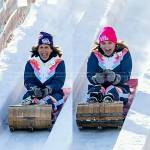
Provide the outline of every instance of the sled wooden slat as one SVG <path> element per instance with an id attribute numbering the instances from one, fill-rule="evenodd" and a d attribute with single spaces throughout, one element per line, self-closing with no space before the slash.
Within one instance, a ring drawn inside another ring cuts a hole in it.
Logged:
<path id="1" fill-rule="evenodd" d="M 9 107 L 9 111 L 8 118 L 9 127 L 15 129 L 48 129 L 52 126 L 51 119 L 51 115 L 52 109 L 51 105 L 28 105 L 24 106 L 20 105 L 13 105 Z"/>
<path id="2" fill-rule="evenodd" d="M 120 102 L 115 101 L 117 102 L 107 103 L 104 102 L 100 103 L 96 103 L 92 104 L 86 103 L 82 103 L 78 104 L 77 110 L 76 121 L 77 119 L 77 124 L 78 126 L 87 127 L 100 127 L 98 126 L 105 127 L 113 127 L 120 126 L 120 121 L 122 124 L 124 119 L 123 114 L 123 104 L 124 103 Z M 116 123 L 118 123 L 119 121 L 119 124 Z M 114 121 L 115 123 L 113 123 Z"/>

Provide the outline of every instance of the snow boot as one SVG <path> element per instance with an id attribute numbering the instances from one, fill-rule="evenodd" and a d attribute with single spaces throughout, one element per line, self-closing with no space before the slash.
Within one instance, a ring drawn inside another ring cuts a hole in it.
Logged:
<path id="1" fill-rule="evenodd" d="M 90 95 L 90 97 L 89 97 L 87 102 L 92 103 L 98 102 L 101 103 L 103 99 L 103 96 L 101 92 L 91 92 Z"/>
<path id="2" fill-rule="evenodd" d="M 104 95 L 103 102 L 110 103 L 114 101 L 114 97 L 111 93 L 107 93 L 109 94 Z"/>

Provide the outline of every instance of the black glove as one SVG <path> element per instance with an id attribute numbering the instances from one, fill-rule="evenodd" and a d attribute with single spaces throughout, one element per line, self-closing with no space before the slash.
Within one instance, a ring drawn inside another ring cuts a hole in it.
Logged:
<path id="1" fill-rule="evenodd" d="M 105 81 L 105 74 L 103 73 L 96 73 L 92 78 L 93 82 L 96 84 L 103 84 Z"/>
<path id="2" fill-rule="evenodd" d="M 33 93 L 34 91 L 34 96 L 39 98 L 40 97 L 44 96 L 43 95 L 43 93 L 40 87 L 39 89 L 37 86 L 33 86 L 35 87 L 32 87 Z"/>
<path id="3" fill-rule="evenodd" d="M 116 77 L 114 83 L 113 81 L 113 85 L 115 85 L 119 84 L 121 80 L 121 76 L 118 74 L 116 74 Z"/>
<path id="4" fill-rule="evenodd" d="M 120 83 L 121 80 L 121 76 L 118 74 L 117 74 L 111 70 L 108 69 L 104 71 L 105 72 L 106 80 L 106 81 L 110 82 L 115 85 L 119 83 Z"/>
<path id="5" fill-rule="evenodd" d="M 42 90 L 43 92 L 43 97 L 45 97 L 52 94 L 52 88 L 48 86 L 46 87 Z"/>

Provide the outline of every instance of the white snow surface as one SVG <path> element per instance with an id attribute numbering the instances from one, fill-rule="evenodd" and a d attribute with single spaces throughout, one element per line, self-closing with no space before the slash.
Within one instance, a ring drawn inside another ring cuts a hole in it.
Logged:
<path id="1" fill-rule="evenodd" d="M 135 150 L 150 149 L 149 141 L 150 135 L 150 108 L 149 110 L 150 103 L 149 99 L 150 95 L 150 66 L 149 59 L 150 55 L 149 48 L 150 50 L 149 38 L 150 32 L 149 28 L 150 20 L 149 0 L 138 1 L 134 0 L 130 1 L 126 0 L 53 0 L 36 0 L 36 3 L 32 7 L 24 23 L 14 31 L 14 38 L 8 46 L 0 54 L 0 109 L 0 149 L 5 150 L 11 149 L 12 150 L 42 150 L 50 149 L 59 150 L 84 150 L 82 149 L 91 150 L 95 149 L 100 150 Z M 139 78 L 139 84 L 136 96 L 121 131 L 117 129 L 101 130 L 103 131 L 91 130 L 79 131 L 75 122 L 75 113 L 77 103 L 85 98 L 88 82 L 86 78 L 86 60 L 92 46 L 97 37 L 99 31 L 103 25 L 113 25 L 116 29 L 118 38 L 127 42 L 133 59 L 133 67 L 132 78 Z M 54 35 L 54 44 L 61 46 L 64 54 L 63 58 L 65 61 L 67 72 L 67 77 L 64 87 L 72 87 L 74 91 L 70 95 L 51 132 L 47 131 L 29 132 L 24 131 L 10 132 L 7 124 L 8 106 L 19 102 L 25 92 L 25 89 L 23 85 L 23 77 L 24 67 L 30 55 L 30 51 L 32 46 L 37 44 L 37 36 L 40 31 L 45 31 Z M 23 1 L 22 6 L 25 5 L 25 1 Z"/>

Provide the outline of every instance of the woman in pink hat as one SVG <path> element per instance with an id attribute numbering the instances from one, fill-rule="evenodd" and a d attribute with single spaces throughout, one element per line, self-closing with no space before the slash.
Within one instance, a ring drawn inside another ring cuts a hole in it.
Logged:
<path id="1" fill-rule="evenodd" d="M 126 84 L 127 82 L 130 78 L 132 67 L 132 61 L 130 53 L 127 46 L 126 46 L 122 43 L 117 43 L 117 37 L 115 31 L 112 27 L 108 26 L 103 28 L 99 35 L 99 41 L 94 49 L 93 49 L 91 54 L 88 60 L 87 67 L 87 77 L 91 85 L 89 85 L 89 92 L 90 96 L 88 100 L 88 102 L 99 101 L 99 102 L 104 101 L 110 101 L 114 100 L 121 101 L 125 104 L 128 102 L 128 98 L 130 91 L 128 85 Z"/>

